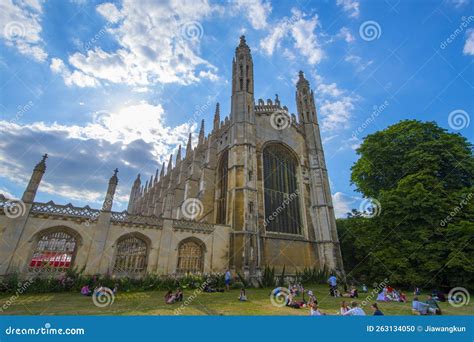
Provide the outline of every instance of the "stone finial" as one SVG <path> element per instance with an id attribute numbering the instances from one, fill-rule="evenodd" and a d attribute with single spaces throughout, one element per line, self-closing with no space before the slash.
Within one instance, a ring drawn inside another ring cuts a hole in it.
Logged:
<path id="1" fill-rule="evenodd" d="M 246 45 L 246 42 L 245 35 L 241 35 L 240 38 L 240 45 Z"/>
<path id="2" fill-rule="evenodd" d="M 191 155 L 192 149 L 192 133 L 190 132 L 188 137 L 188 141 L 186 147 L 186 157 L 189 157 Z"/>
<path id="3" fill-rule="evenodd" d="M 202 119 L 201 124 L 199 135 L 199 144 L 203 143 L 204 141 L 204 119 Z"/>
<path id="4" fill-rule="evenodd" d="M 48 154 L 46 153 L 42 156 L 42 160 L 36 165 L 34 170 L 36 171 L 40 171 L 44 173 L 46 169 L 46 159 L 48 158 Z"/>
<path id="5" fill-rule="evenodd" d="M 155 180 L 154 178 L 156 184 L 157 180 L 158 182 L 159 176 L 159 170 L 157 167 L 155 174 Z"/>
<path id="6" fill-rule="evenodd" d="M 118 171 L 118 169 L 117 167 L 114 171 L 114 173 L 111 178 L 110 177 L 109 183 L 112 183 L 117 184 L 118 183 L 118 179 L 117 175 Z"/>
<path id="7" fill-rule="evenodd" d="M 278 95 L 279 94 L 275 94 L 275 104 L 276 106 L 280 106 L 280 101 Z"/>
<path id="8" fill-rule="evenodd" d="M 216 106 L 214 118 L 214 125 L 213 129 L 216 130 L 220 129 L 219 128 L 220 118 L 220 105 L 218 101 L 216 104 Z"/>

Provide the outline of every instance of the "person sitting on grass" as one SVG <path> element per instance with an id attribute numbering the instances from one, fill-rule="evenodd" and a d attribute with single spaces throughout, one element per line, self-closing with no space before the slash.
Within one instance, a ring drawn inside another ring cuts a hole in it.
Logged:
<path id="1" fill-rule="evenodd" d="M 421 302 L 420 302 L 418 297 L 414 297 L 412 303 L 412 310 L 415 314 L 422 315 L 427 315 L 429 306 L 428 304 Z"/>
<path id="2" fill-rule="evenodd" d="M 309 304 L 310 310 L 310 316 L 319 316 L 326 315 L 320 311 L 318 305 L 313 303 L 314 304 Z"/>
<path id="3" fill-rule="evenodd" d="M 94 295 L 98 296 L 97 297 L 102 295 L 106 293 L 106 291 L 104 287 L 100 284 L 94 289 Z"/>
<path id="4" fill-rule="evenodd" d="M 399 301 L 400 302 L 406 303 L 407 302 L 407 298 L 405 294 L 401 291 L 400 290 Z"/>
<path id="5" fill-rule="evenodd" d="M 175 300 L 176 302 L 181 301 L 183 301 L 183 291 L 179 288 L 178 288 L 174 296 L 175 296 Z"/>
<path id="6" fill-rule="evenodd" d="M 428 304 L 428 312 L 431 314 L 441 315 L 441 310 L 437 302 L 432 296 L 433 295 L 428 295 L 427 299 L 425 303 Z"/>
<path id="7" fill-rule="evenodd" d="M 239 301 L 247 301 L 247 298 L 245 289 L 242 288 L 240 292 L 239 299 Z"/>
<path id="8" fill-rule="evenodd" d="M 318 304 L 317 298 L 316 297 L 312 291 L 310 290 L 308 291 L 307 292 L 309 297 L 308 300 L 308 304 Z"/>
<path id="9" fill-rule="evenodd" d="M 297 309 L 301 308 L 302 304 L 297 302 L 294 298 L 294 294 L 293 296 L 291 293 L 287 295 L 286 302 L 286 306 L 291 307 Z"/>
<path id="10" fill-rule="evenodd" d="M 382 311 L 379 308 L 377 303 L 373 303 L 371 306 L 371 307 L 374 311 L 374 316 L 382 316 L 384 315 Z"/>
<path id="11" fill-rule="evenodd" d="M 343 315 L 350 310 L 349 306 L 348 306 L 346 301 L 342 301 L 340 309 L 340 314 Z"/>
<path id="12" fill-rule="evenodd" d="M 84 285 L 81 289 L 81 294 L 85 296 L 90 296 L 92 295 L 92 291 L 90 289 L 89 285 L 85 284 L 87 285 Z"/>
<path id="13" fill-rule="evenodd" d="M 164 299 L 166 304 L 173 304 L 175 302 L 176 298 L 174 294 L 173 294 L 171 290 L 170 290 L 165 294 Z"/>
<path id="14" fill-rule="evenodd" d="M 359 307 L 357 302 L 353 301 L 351 304 L 351 309 L 344 314 L 344 316 L 364 316 L 366 315 L 363 309 Z"/>
<path id="15" fill-rule="evenodd" d="M 351 285 L 351 290 L 350 288 L 349 292 L 345 293 L 342 295 L 343 297 L 354 298 L 358 298 L 358 291 L 356 287 L 352 286 Z"/>

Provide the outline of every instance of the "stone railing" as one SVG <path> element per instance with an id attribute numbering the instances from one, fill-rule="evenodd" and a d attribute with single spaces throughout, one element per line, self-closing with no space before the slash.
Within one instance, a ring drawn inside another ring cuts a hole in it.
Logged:
<path id="1" fill-rule="evenodd" d="M 214 230 L 214 225 L 209 223 L 200 222 L 185 220 L 173 220 L 173 229 L 178 230 L 190 231 L 195 232 L 212 233 Z"/>
<path id="2" fill-rule="evenodd" d="M 33 203 L 31 210 L 31 214 L 35 216 L 56 216 L 64 218 L 72 218 L 88 220 L 92 221 L 97 219 L 101 211 L 97 209 L 93 209 L 88 206 L 82 207 L 74 207 L 71 203 L 64 205 L 60 205 L 56 204 L 52 201 L 45 203 L 41 203 L 37 202 Z"/>
<path id="3" fill-rule="evenodd" d="M 148 216 L 140 215 L 134 215 L 130 214 L 126 211 L 121 212 L 111 212 L 111 222 L 116 224 L 135 225 L 141 225 L 157 227 L 162 227 L 164 221 L 160 217 L 153 215 Z"/>

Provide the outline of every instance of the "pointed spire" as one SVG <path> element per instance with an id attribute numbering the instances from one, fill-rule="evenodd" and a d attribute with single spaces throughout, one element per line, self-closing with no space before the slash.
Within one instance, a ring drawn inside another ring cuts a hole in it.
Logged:
<path id="1" fill-rule="evenodd" d="M 159 178 L 159 170 L 157 167 L 155 174 L 155 183 L 157 183 Z"/>
<path id="2" fill-rule="evenodd" d="M 141 178 L 140 172 L 137 176 L 137 177 L 134 182 L 134 186 L 136 184 L 141 184 L 141 181 L 140 176 Z"/>
<path id="3" fill-rule="evenodd" d="M 46 153 L 42 156 L 42 160 L 35 166 L 35 170 L 44 172 L 46 169 L 46 162 L 45 164 L 47 157 L 48 159 L 48 154 Z"/>
<path id="4" fill-rule="evenodd" d="M 176 158 L 176 165 L 180 160 L 181 162 L 181 143 L 178 148 L 178 150 Z"/>
<path id="5" fill-rule="evenodd" d="M 220 119 L 220 105 L 218 101 L 216 104 L 216 106 L 214 118 L 214 128 L 213 126 L 214 131 L 218 130 L 219 129 Z"/>
<path id="6" fill-rule="evenodd" d="M 190 156 L 192 151 L 192 134 L 190 131 L 187 144 L 186 149 L 186 157 Z"/>
<path id="7" fill-rule="evenodd" d="M 172 159 L 173 155 L 171 153 L 169 160 L 167 170 L 168 175 L 171 171 L 172 169 Z"/>
<path id="8" fill-rule="evenodd" d="M 165 162 L 163 162 L 160 174 L 160 179 L 164 177 L 165 173 L 165 167 L 166 169 Z"/>
<path id="9" fill-rule="evenodd" d="M 118 170 L 117 167 L 114 171 L 114 173 L 111 178 L 110 177 L 109 183 L 117 184 L 118 182 L 118 178 L 117 176 Z"/>
<path id="10" fill-rule="evenodd" d="M 204 119 L 202 119 L 201 124 L 199 135 L 199 144 L 203 143 L 204 141 Z"/>
<path id="11" fill-rule="evenodd" d="M 153 183 L 153 175 L 151 175 L 150 178 L 149 184 L 149 188 L 151 188 Z"/>
<path id="12" fill-rule="evenodd" d="M 300 70 L 299 73 L 299 78 L 297 82 L 297 86 L 298 88 L 302 86 L 303 85 L 309 86 L 309 83 L 307 79 L 305 78 L 304 73 L 304 72 Z"/>
<path id="13" fill-rule="evenodd" d="M 147 192 L 148 190 L 148 180 L 147 180 L 144 187 L 144 192 Z"/>

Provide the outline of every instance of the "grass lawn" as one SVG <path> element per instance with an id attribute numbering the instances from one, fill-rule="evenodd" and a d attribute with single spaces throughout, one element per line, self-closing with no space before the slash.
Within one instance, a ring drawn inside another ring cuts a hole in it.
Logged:
<path id="1" fill-rule="evenodd" d="M 97 307 L 93 304 L 91 297 L 85 297 L 77 293 L 24 294 L 12 300 L 13 296 L 4 294 L 0 296 L 0 306 L 3 310 L 0 315 L 175 315 L 175 310 L 182 304 L 164 305 L 164 291 L 141 292 L 118 293 L 112 305 L 103 308 Z M 247 289 L 248 302 L 238 302 L 239 290 L 233 290 L 223 293 L 198 293 L 190 303 L 181 310 L 181 315 L 309 315 L 309 308 L 295 309 L 284 307 L 276 307 L 271 304 L 269 297 L 270 289 Z M 320 285 L 306 287 L 312 289 L 318 299 L 321 311 L 334 316 L 338 312 L 342 298 L 329 297 L 327 286 Z M 408 294 L 409 303 L 379 303 L 379 307 L 387 315 L 411 315 L 411 304 L 412 294 Z M 439 303 L 444 315 L 471 315 L 474 311 L 474 304 L 465 305 L 459 308 L 452 307 L 449 303 Z M 359 294 L 359 306 L 366 298 L 368 294 Z M 195 290 L 186 290 L 185 295 L 185 300 L 191 296 Z M 368 304 L 364 309 L 367 314 L 373 314 Z M 375 298 L 368 298 L 367 303 L 373 303 Z M 424 300 L 427 296 L 423 294 L 420 298 Z M 8 299 L 13 303 L 8 305 Z"/>

